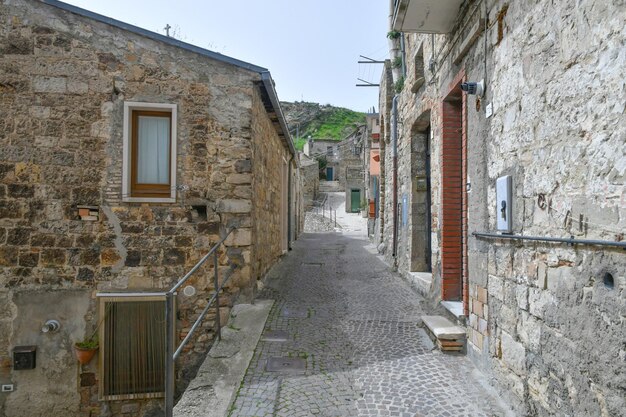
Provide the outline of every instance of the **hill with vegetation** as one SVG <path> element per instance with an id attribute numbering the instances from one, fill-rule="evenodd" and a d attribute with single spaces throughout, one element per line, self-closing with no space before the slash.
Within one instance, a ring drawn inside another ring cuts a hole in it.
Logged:
<path id="1" fill-rule="evenodd" d="M 301 101 L 303 102 L 281 102 L 282 109 L 297 149 L 301 150 L 308 137 L 316 139 L 321 139 L 342 140 L 354 130 L 356 126 L 365 123 L 365 114 L 344 108 L 332 106 L 328 104 L 324 105 Z"/>

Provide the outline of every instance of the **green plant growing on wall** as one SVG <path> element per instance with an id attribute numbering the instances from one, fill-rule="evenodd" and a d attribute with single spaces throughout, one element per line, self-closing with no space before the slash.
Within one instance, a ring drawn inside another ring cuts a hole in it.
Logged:
<path id="1" fill-rule="evenodd" d="M 400 93 L 403 90 L 404 86 L 405 79 L 403 75 L 402 77 L 401 75 L 394 85 L 394 89 L 396 93 Z"/>
<path id="2" fill-rule="evenodd" d="M 401 32 L 395 31 L 389 31 L 387 34 L 387 38 L 392 39 L 397 39 L 401 36 Z"/>
<path id="3" fill-rule="evenodd" d="M 392 68 L 400 68 L 402 65 L 402 57 L 400 56 L 396 56 L 398 57 L 395 57 L 391 64 Z"/>

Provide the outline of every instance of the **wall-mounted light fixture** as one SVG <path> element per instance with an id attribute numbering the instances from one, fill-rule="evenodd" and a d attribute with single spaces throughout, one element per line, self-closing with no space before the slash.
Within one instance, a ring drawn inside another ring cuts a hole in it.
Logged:
<path id="1" fill-rule="evenodd" d="M 465 92 L 470 95 L 476 95 L 480 97 L 482 97 L 484 93 L 485 89 L 485 85 L 484 80 L 482 80 L 478 82 L 466 82 L 461 84 L 461 89 Z"/>
<path id="2" fill-rule="evenodd" d="M 44 333 L 52 332 L 51 333 L 58 331 L 60 327 L 60 325 L 59 321 L 55 320 L 47 320 L 40 330 Z"/>

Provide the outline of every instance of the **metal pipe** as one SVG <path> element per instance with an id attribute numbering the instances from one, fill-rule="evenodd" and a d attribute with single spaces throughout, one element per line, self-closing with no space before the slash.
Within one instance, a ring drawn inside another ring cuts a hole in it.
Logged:
<path id="1" fill-rule="evenodd" d="M 292 192 L 292 167 L 293 155 L 291 155 L 288 164 L 288 208 L 287 213 L 288 219 L 287 232 L 288 236 L 287 240 L 288 246 L 288 250 L 291 250 L 292 232 L 292 197 L 293 199 Z"/>
<path id="2" fill-rule="evenodd" d="M 169 292 L 165 294 L 165 310 L 166 332 L 165 365 L 165 417 L 173 417 L 174 397 L 174 362 L 175 356 L 173 352 L 174 340 L 174 316 L 173 301 L 174 293 Z"/>
<path id="3" fill-rule="evenodd" d="M 212 305 L 216 298 L 216 295 L 214 294 L 207 304 L 207 305 L 201 313 L 198 318 L 185 337 L 176 350 L 173 355 L 175 360 L 181 354 L 184 347 L 188 342 L 195 331 L 200 324 L 201 324 L 202 320 L 207 313 L 209 309 Z"/>
<path id="4" fill-rule="evenodd" d="M 231 227 L 228 231 L 226 235 L 217 243 L 214 246 L 189 272 L 170 289 L 168 293 L 173 293 L 185 283 L 202 265 L 209 257 L 209 256 L 213 254 L 221 244 L 225 241 L 235 228 Z"/>
<path id="5" fill-rule="evenodd" d="M 222 341 L 221 340 L 221 331 L 220 312 L 220 308 L 219 293 L 220 289 L 219 286 L 218 265 L 218 261 L 217 250 L 214 254 L 214 284 L 215 290 L 216 312 L 216 318 L 217 330 L 218 340 Z"/>
<path id="6" fill-rule="evenodd" d="M 481 232 L 473 232 L 472 235 L 479 238 L 491 238 L 496 239 L 517 240 L 540 241 L 546 242 L 565 243 L 572 245 L 576 244 L 620 247 L 626 250 L 626 241 L 619 242 L 613 241 L 566 238 L 544 237 L 530 236 L 501 234 Z"/>
<path id="7" fill-rule="evenodd" d="M 392 256 L 395 258 L 397 254 L 397 226 L 398 222 L 397 195 L 397 137 L 398 133 L 397 124 L 398 113 L 397 108 L 397 100 L 398 96 L 394 95 L 392 102 L 392 119 L 391 134 L 393 146 L 392 152 L 393 160 L 393 236 L 393 245 Z"/>
<path id="8" fill-rule="evenodd" d="M 148 293 L 151 295 L 165 295 L 166 342 L 165 357 L 165 417 L 173 417 L 175 374 L 174 363 L 201 323 L 214 301 L 218 300 L 216 317 L 218 328 L 218 336 L 221 341 L 221 326 L 219 314 L 219 292 L 226 283 L 230 277 L 228 277 L 219 287 L 218 257 L 217 250 L 235 229 L 231 227 L 220 241 L 212 247 L 208 253 L 181 279 L 166 293 Z M 186 336 L 177 348 L 174 351 L 175 325 L 174 297 L 176 294 L 176 290 L 182 286 L 204 263 L 212 254 L 214 257 L 215 275 L 215 293 L 197 319 Z M 114 294 L 117 296 L 128 296 L 131 294 Z"/>
<path id="9" fill-rule="evenodd" d="M 406 77 L 406 59 L 405 46 L 405 42 L 404 33 L 401 33 L 400 40 L 401 65 L 402 77 Z"/>

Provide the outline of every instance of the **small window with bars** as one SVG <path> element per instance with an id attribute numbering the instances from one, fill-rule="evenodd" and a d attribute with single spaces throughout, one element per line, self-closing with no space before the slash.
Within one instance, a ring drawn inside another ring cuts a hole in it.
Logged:
<path id="1" fill-rule="evenodd" d="M 145 296 L 129 296 L 113 294 L 100 294 L 99 298 L 100 332 L 100 399 L 105 400 L 114 400 L 163 397 L 165 388 L 166 325 L 165 320 L 165 297 L 161 294 Z"/>

